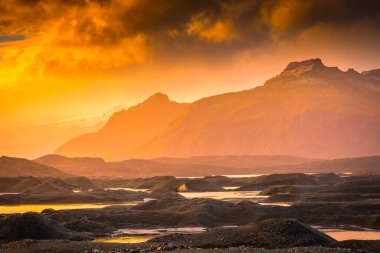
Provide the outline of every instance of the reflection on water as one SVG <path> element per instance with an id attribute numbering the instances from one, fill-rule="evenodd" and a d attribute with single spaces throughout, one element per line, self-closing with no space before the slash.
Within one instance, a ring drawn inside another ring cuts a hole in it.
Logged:
<path id="1" fill-rule="evenodd" d="M 140 203 L 142 203 L 142 201 L 132 201 L 127 203 L 109 204 L 76 204 L 39 204 L 17 205 L 12 205 L 0 206 L 0 213 L 5 214 L 21 213 L 30 212 L 40 212 L 46 209 L 62 210 L 81 209 L 95 209 L 102 208 L 110 206 L 114 206 L 123 205 L 123 206 L 136 205 Z"/>
<path id="2" fill-rule="evenodd" d="M 234 174 L 232 175 L 220 175 L 222 176 L 232 178 L 244 178 L 257 177 L 265 175 L 269 175 L 267 174 Z M 175 177 L 180 179 L 182 178 L 195 179 L 201 178 L 204 178 L 204 176 L 188 176 L 186 177 Z M 218 175 L 211 175 L 214 176 L 220 176 Z"/>
<path id="3" fill-rule="evenodd" d="M 317 226 L 312 226 L 315 228 L 339 241 L 348 240 L 380 240 L 380 231 L 378 230 L 374 230 L 366 228 L 358 227 L 354 226 L 350 226 L 350 229 L 346 228 L 347 229 L 341 228 L 329 228 Z"/>
<path id="4" fill-rule="evenodd" d="M 203 227 L 179 227 L 177 228 L 164 228 L 142 229 L 120 229 L 115 232 L 112 237 L 99 238 L 95 240 L 95 242 L 114 243 L 140 243 L 145 242 L 158 236 L 180 233 L 181 234 L 195 234 L 205 232 L 207 228 Z"/>
<path id="5" fill-rule="evenodd" d="M 141 236 L 120 236 L 114 237 L 98 238 L 94 240 L 94 242 L 113 243 L 141 243 L 146 242 L 151 239 L 155 238 L 155 236 L 147 235 L 143 235 Z"/>
<path id="6" fill-rule="evenodd" d="M 267 175 L 269 174 L 236 174 L 234 175 L 221 175 L 223 176 L 231 178 L 244 178 L 257 177 Z"/>
<path id="7" fill-rule="evenodd" d="M 285 202 L 277 202 L 271 203 L 259 202 L 258 204 L 265 206 L 282 206 L 287 207 L 291 206 L 291 203 Z"/>
<path id="8" fill-rule="evenodd" d="M 185 234 L 192 234 L 201 233 L 207 230 L 203 227 L 180 227 L 178 228 L 165 228 L 143 229 L 120 229 L 115 232 L 112 237 L 99 238 L 95 240 L 95 242 L 114 243 L 140 243 L 145 242 L 158 236 L 178 233 Z"/>
<path id="9" fill-rule="evenodd" d="M 240 188 L 240 186 L 229 186 L 227 187 L 222 187 L 223 189 L 228 190 L 234 190 Z"/>
<path id="10" fill-rule="evenodd" d="M 181 195 L 189 199 L 200 198 L 208 198 L 220 200 L 233 199 L 264 199 L 268 196 L 258 196 L 259 191 L 228 191 L 224 192 L 180 192 Z"/>
<path id="11" fill-rule="evenodd" d="M 150 189 L 144 189 L 132 188 L 128 188 L 122 187 L 124 188 L 105 188 L 105 190 L 123 190 L 127 191 L 142 192 L 146 192 Z"/>
<path id="12" fill-rule="evenodd" d="M 175 228 L 163 228 L 143 229 L 120 229 L 115 232 L 114 235 L 156 235 L 173 234 L 177 233 L 188 234 L 202 233 L 202 232 L 206 231 L 206 227 L 179 227 Z"/>
<path id="13" fill-rule="evenodd" d="M 380 240 L 380 231 L 347 231 L 341 230 L 343 231 L 337 231 L 323 232 L 325 233 L 337 240 L 339 241 L 348 240 Z"/>

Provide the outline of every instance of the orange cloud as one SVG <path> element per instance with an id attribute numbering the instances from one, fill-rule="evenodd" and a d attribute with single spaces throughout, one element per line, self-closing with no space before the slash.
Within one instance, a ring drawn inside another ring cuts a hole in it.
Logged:
<path id="1" fill-rule="evenodd" d="M 38 6 L 43 13 L 49 13 L 43 22 L 37 18 L 32 19 L 30 26 L 22 30 L 29 38 L 23 41 L 10 42 L 0 49 L 2 57 L 0 64 L 1 68 L 0 73 L 2 77 L 1 83 L 10 82 L 24 75 L 40 75 L 74 73 L 81 73 L 97 71 L 118 67 L 134 63 L 142 63 L 148 56 L 148 36 L 143 33 L 136 33 L 128 36 L 119 34 L 124 32 L 120 27 L 119 20 L 111 18 L 119 4 L 112 5 L 105 7 L 100 4 L 87 1 L 86 9 L 79 6 L 67 8 L 63 11 L 59 8 L 63 5 L 42 3 Z M 12 22 L 8 29 L 26 21 L 20 15 L 18 22 Z M 20 8 L 15 5 L 15 9 Z"/>
<path id="2" fill-rule="evenodd" d="M 203 39 L 214 42 L 221 42 L 225 41 L 230 40 L 236 37 L 233 30 L 232 23 L 226 20 L 217 20 L 213 21 L 203 13 L 194 16 L 188 26 L 187 31 L 188 35 L 194 35 L 198 36 Z"/>

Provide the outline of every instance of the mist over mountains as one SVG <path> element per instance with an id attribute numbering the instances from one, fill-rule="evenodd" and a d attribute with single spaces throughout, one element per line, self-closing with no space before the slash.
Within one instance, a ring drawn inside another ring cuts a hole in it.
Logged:
<path id="1" fill-rule="evenodd" d="M 101 157 L 107 160 L 122 160 L 134 158 L 178 157 L 201 156 L 245 155 L 286 155 L 321 158 L 338 158 L 376 155 L 380 153 L 380 70 L 375 70 L 359 73 L 352 69 L 342 71 L 336 67 L 326 67 L 319 58 L 304 61 L 290 63 L 282 73 L 267 81 L 264 85 L 245 91 L 229 93 L 204 98 L 187 105 L 170 101 L 166 95 L 156 94 L 142 103 L 128 109 L 115 113 L 109 120 L 105 127 L 98 132 L 80 136 L 65 143 L 56 150 L 57 154 L 72 157 Z"/>

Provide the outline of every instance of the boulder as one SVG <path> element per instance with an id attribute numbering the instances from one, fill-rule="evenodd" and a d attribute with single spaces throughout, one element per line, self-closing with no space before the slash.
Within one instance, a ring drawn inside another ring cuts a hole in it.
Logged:
<path id="1" fill-rule="evenodd" d="M 215 191 L 224 191 L 224 189 L 222 187 L 212 183 L 204 179 L 192 179 L 180 185 L 177 190 L 181 192 L 196 192 Z"/>
<path id="2" fill-rule="evenodd" d="M 63 227 L 59 225 L 51 219 L 47 218 L 40 214 L 30 212 L 30 213 L 10 215 L 0 219 L 0 241 L 7 242 L 15 241 L 25 239 L 61 239 L 67 237 L 67 231 Z"/>

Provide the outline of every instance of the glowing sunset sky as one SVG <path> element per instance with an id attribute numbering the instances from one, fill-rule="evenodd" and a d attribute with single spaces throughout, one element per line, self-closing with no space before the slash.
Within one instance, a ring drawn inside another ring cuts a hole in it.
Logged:
<path id="1" fill-rule="evenodd" d="M 0 5 L 0 139 L 6 140 L 0 147 L 0 154 L 32 157 L 51 150 L 62 140 L 57 137 L 49 141 L 43 139 L 50 139 L 69 124 L 72 129 L 60 135 L 62 139 L 70 138 L 83 131 L 83 124 L 71 120 L 99 117 L 118 105 L 130 106 L 159 91 L 168 94 L 172 100 L 188 102 L 210 95 L 252 88 L 277 74 L 291 61 L 321 57 L 325 64 L 345 69 L 352 67 L 361 71 L 380 67 L 380 1 L 337 0 L 323 1 L 316 0 L 294 1 L 289 0 L 271 1 L 187 0 L 1 0 Z M 13 136 L 25 140 L 16 129 L 21 129 L 25 135 L 34 134 L 26 141 L 30 143 L 42 142 L 40 150 L 30 146 L 12 143 Z M 30 127 L 44 123 L 50 127 L 51 135 L 47 135 L 46 125 L 43 129 Z M 64 127 L 58 122 L 68 122 Z"/>

